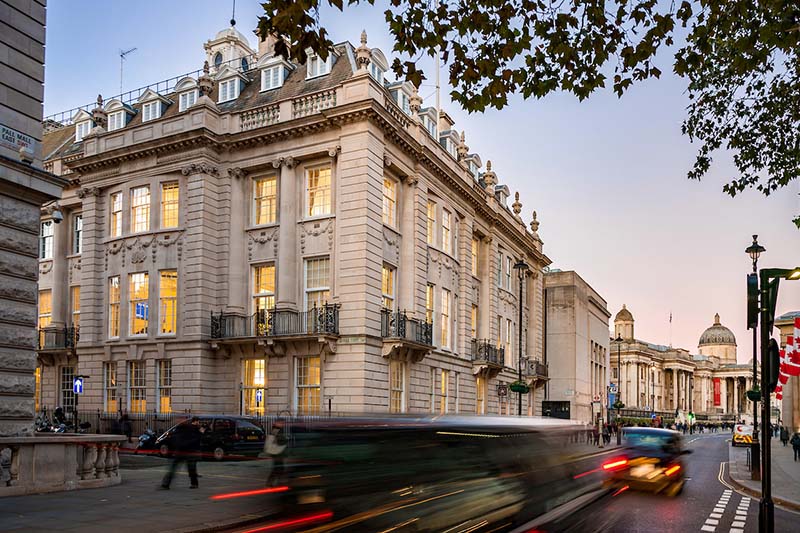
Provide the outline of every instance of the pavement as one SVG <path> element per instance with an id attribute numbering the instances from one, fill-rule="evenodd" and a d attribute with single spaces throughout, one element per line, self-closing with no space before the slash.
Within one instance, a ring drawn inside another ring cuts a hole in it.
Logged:
<path id="1" fill-rule="evenodd" d="M 788 445 L 784 447 L 779 439 L 773 437 L 771 441 L 772 485 L 772 496 L 775 503 L 800 512 L 800 461 L 795 462 L 792 446 Z M 761 481 L 751 481 L 751 473 L 747 463 L 747 448 L 730 446 L 729 453 L 730 476 L 735 486 L 757 498 L 761 497 Z"/>

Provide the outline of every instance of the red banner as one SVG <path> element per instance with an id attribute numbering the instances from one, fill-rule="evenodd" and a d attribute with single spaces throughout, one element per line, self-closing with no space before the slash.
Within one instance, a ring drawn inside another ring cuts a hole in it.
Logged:
<path id="1" fill-rule="evenodd" d="M 713 378 L 714 402 L 714 406 L 721 406 L 721 382 L 720 378 Z"/>

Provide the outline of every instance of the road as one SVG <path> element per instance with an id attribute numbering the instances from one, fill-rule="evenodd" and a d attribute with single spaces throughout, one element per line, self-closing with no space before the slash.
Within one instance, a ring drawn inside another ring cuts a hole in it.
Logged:
<path id="1" fill-rule="evenodd" d="M 758 532 L 758 500 L 736 492 L 727 477 L 728 450 L 730 433 L 687 436 L 686 442 L 693 453 L 686 456 L 687 482 L 682 493 L 674 498 L 638 493 L 627 491 L 593 506 L 584 512 L 592 516 L 596 531 L 615 532 L 685 532 L 698 531 L 734 533 Z M 775 531 L 780 533 L 800 530 L 800 514 L 775 508 Z"/>

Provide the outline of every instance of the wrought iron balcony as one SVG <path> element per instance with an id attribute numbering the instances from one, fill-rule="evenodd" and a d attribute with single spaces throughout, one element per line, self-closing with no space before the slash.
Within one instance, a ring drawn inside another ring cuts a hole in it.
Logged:
<path id="1" fill-rule="evenodd" d="M 505 357 L 505 352 L 504 347 L 499 347 L 494 343 L 488 340 L 471 339 L 471 358 L 474 363 L 494 365 L 501 367 L 504 365 Z"/>
<path id="2" fill-rule="evenodd" d="M 429 322 L 407 317 L 406 311 L 401 312 L 383 308 L 381 315 L 381 334 L 384 339 L 399 339 L 416 343 L 422 345 L 433 346 L 433 323 Z"/>
<path id="3" fill-rule="evenodd" d="M 526 376 L 533 378 L 540 379 L 548 379 L 548 366 L 542 363 L 537 360 L 530 359 L 526 359 L 525 372 L 526 370 Z"/>
<path id="4" fill-rule="evenodd" d="M 259 311 L 251 315 L 247 316 L 221 312 L 217 314 L 211 313 L 211 338 L 216 339 L 259 338 L 313 336 L 337 336 L 339 332 L 339 304 L 326 304 L 319 307 L 314 307 L 306 311 L 283 310 L 273 309 Z"/>
<path id="5" fill-rule="evenodd" d="M 79 327 L 70 326 L 62 328 L 39 328 L 38 351 L 52 351 L 69 350 L 74 349 L 79 339 Z"/>

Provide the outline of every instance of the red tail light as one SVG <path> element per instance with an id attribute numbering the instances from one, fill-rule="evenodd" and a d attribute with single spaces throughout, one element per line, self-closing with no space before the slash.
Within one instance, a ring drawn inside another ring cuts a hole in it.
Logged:
<path id="1" fill-rule="evenodd" d="M 680 470 L 680 465 L 675 465 L 665 471 L 665 476 L 670 476 L 674 474 Z"/>
<path id="2" fill-rule="evenodd" d="M 609 471 L 612 470 L 616 470 L 627 466 L 628 462 L 627 458 L 617 458 L 603 464 L 602 466 L 603 470 Z"/>
<path id="3" fill-rule="evenodd" d="M 257 533 L 276 530 L 299 525 L 303 525 L 315 522 L 328 520 L 333 517 L 333 512 L 329 511 L 325 511 L 318 514 L 306 516 L 302 517 L 274 523 L 261 527 L 245 531 L 245 533 Z"/>

